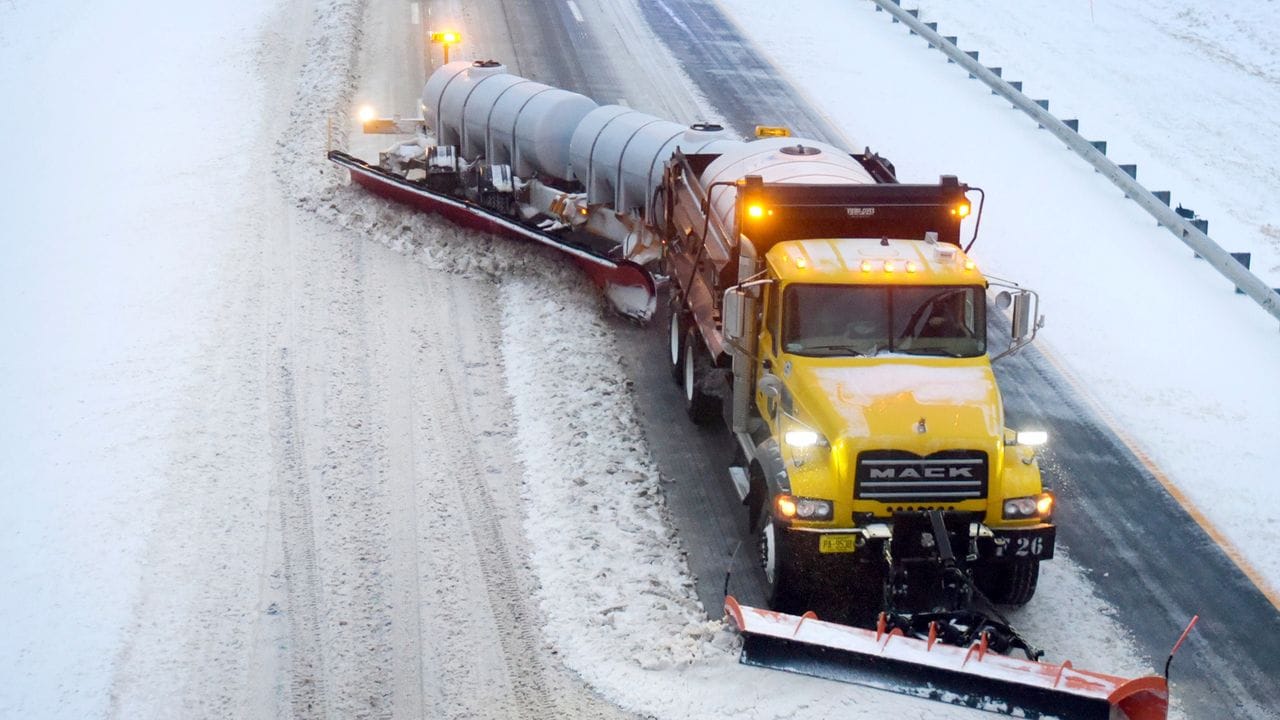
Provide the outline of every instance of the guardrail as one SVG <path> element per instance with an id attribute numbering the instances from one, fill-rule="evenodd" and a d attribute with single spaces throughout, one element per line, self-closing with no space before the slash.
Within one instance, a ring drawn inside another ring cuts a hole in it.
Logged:
<path id="1" fill-rule="evenodd" d="M 1162 226 L 1166 228 L 1235 285 L 1237 291 L 1247 295 L 1274 317 L 1280 321 L 1280 289 L 1273 289 L 1246 267 L 1247 257 L 1237 257 L 1220 247 L 1206 234 L 1207 223 L 1183 216 L 1169 206 L 1169 193 L 1154 194 L 1136 181 L 1136 166 L 1116 164 L 1105 155 L 1105 143 L 1089 141 L 1079 134 L 1077 121 L 1064 122 L 1047 111 L 1048 101 L 1031 99 L 1021 91 L 1021 83 L 1012 83 L 1003 79 L 999 68 L 988 68 L 978 61 L 976 52 L 964 52 L 958 46 L 955 38 L 937 33 L 937 24 L 921 22 L 918 11 L 901 8 L 901 0 L 872 0 L 879 10 L 887 12 L 953 61 L 985 84 L 996 94 L 1007 100 L 1061 140 L 1150 214 Z"/>

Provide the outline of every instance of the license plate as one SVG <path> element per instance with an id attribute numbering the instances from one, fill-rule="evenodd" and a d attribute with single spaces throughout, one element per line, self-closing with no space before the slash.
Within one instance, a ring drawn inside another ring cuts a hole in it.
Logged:
<path id="1" fill-rule="evenodd" d="M 851 534 L 825 534 L 820 537 L 819 549 L 821 553 L 851 553 L 856 551 L 856 536 Z"/>
<path id="2" fill-rule="evenodd" d="M 997 531 L 998 538 L 988 539 L 979 545 L 982 556 L 998 559 L 1020 560 L 1047 560 L 1054 556 L 1056 528 L 1048 527 L 1040 529 L 1025 531 Z"/>

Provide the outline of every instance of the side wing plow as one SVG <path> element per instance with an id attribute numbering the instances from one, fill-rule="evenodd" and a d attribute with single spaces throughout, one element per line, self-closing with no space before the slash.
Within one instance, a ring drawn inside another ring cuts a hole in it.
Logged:
<path id="1" fill-rule="evenodd" d="M 330 160 L 348 170 L 353 181 L 377 195 L 429 212 L 437 213 L 459 225 L 482 231 L 529 240 L 552 247 L 568 255 L 588 274 L 610 303 L 620 314 L 639 320 L 648 320 L 653 314 L 656 304 L 656 291 L 653 277 L 639 265 L 628 260 L 611 258 L 591 248 L 573 243 L 558 235 L 519 223 L 513 219 L 469 201 L 436 191 L 335 149 L 327 154 Z"/>
<path id="2" fill-rule="evenodd" d="M 1068 661 L 1059 665 L 1015 658 L 988 651 L 985 639 L 966 648 L 943 644 L 932 632 L 928 639 L 904 636 L 900 630 L 871 630 L 819 620 L 813 613 L 798 616 L 741 605 L 730 595 L 725 602 L 726 613 L 743 638 L 742 663 L 870 687 L 1016 717 L 1073 720 L 1166 720 L 1169 694 L 1165 677 L 1151 676 L 1129 679 L 1076 669 Z"/>

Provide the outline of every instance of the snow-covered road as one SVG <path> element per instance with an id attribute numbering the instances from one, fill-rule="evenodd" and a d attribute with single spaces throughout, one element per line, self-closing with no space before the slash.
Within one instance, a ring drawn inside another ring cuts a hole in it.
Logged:
<path id="1" fill-rule="evenodd" d="M 468 234 L 341 186 L 343 176 L 322 160 L 329 118 L 342 145 L 354 97 L 410 103 L 421 50 L 407 5 L 343 0 L 236 1 L 182 8 L 145 0 L 128 8 L 23 2 L 0 5 L 0 93 L 31 113 L 0 115 L 0 134 L 13 143 L 0 197 L 6 257 L 0 290 L 0 427 L 7 436 L 0 460 L 0 614 L 9 621 L 0 648 L 0 717 L 624 717 L 629 711 L 657 717 L 975 717 L 971 712 L 737 665 L 733 640 L 698 603 L 618 358 L 618 344 L 580 276 L 540 249 Z M 1070 624 L 1025 612 L 1027 633 L 1083 664 L 1129 674 L 1149 670 L 1091 593 L 1081 571 L 1064 558 L 1045 570 L 1044 588 L 1072 600 Z M 580 6 L 587 20 L 628 38 L 627 57 L 648 69 L 671 66 L 629 0 Z M 701 102 L 685 82 L 664 81 L 639 96 L 681 121 Z M 508 52 L 510 36 L 491 29 L 471 36 L 479 51 Z M 459 18 L 480 19 L 503 3 L 452 3 Z M 92 111 L 92 123 L 67 111 L 63 87 L 78 88 L 71 110 Z"/>

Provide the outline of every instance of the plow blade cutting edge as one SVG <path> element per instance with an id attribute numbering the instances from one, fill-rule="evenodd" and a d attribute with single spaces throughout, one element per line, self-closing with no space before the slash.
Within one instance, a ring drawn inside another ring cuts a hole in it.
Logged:
<path id="1" fill-rule="evenodd" d="M 654 282 L 650 274 L 634 262 L 612 258 L 588 248 L 571 243 L 554 234 L 541 231 L 466 200 L 437 192 L 340 151 L 328 152 L 329 160 L 349 170 L 352 180 L 375 194 L 429 212 L 436 213 L 459 225 L 481 231 L 525 239 L 549 246 L 569 255 L 591 278 L 614 308 L 622 315 L 640 320 L 648 320 L 654 312 L 656 293 Z"/>
<path id="2" fill-rule="evenodd" d="M 1156 676 L 1127 679 L 1073 668 L 1069 662 L 1058 665 L 1010 657 L 991 652 L 978 642 L 968 649 L 904 636 L 899 631 L 883 632 L 822 621 L 811 613 L 798 616 L 741 605 L 731 596 L 726 597 L 725 611 L 743 637 L 742 663 L 875 688 L 1016 717 L 1073 720 L 1166 720 L 1168 701 L 1166 679 Z"/>

